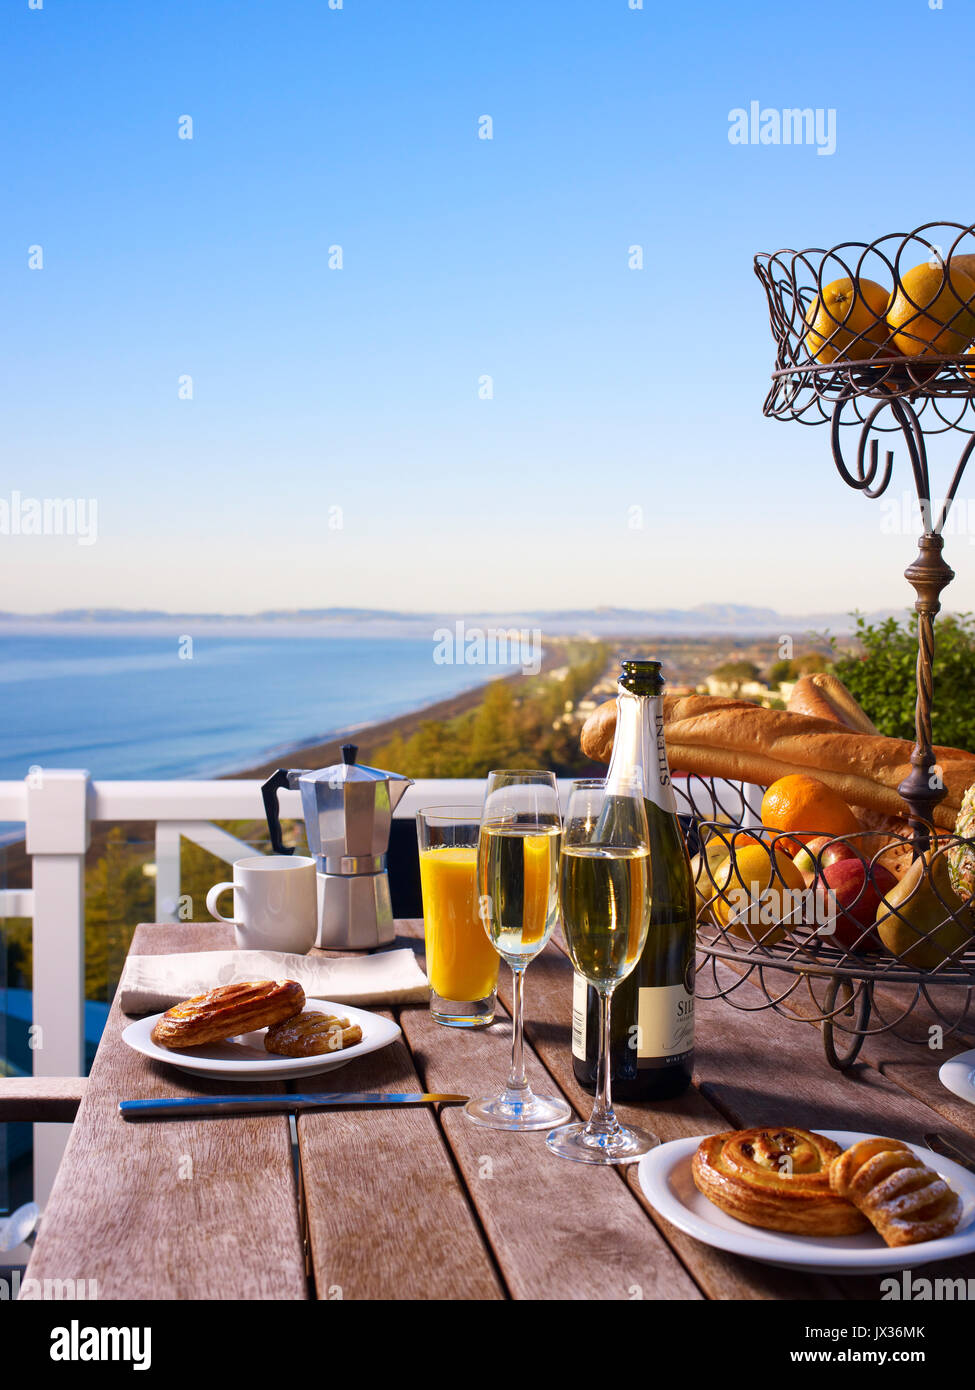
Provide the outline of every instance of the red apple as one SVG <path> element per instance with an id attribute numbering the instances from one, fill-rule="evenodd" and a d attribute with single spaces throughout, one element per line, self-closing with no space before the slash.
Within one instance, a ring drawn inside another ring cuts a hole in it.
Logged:
<path id="1" fill-rule="evenodd" d="M 817 911 L 824 925 L 835 915 L 835 933 L 819 938 L 846 950 L 867 951 L 880 949 L 881 942 L 874 932 L 864 933 L 875 921 L 881 897 L 891 890 L 897 880 L 884 866 L 875 863 L 867 874 L 868 866 L 859 857 L 837 860 L 825 866 L 819 878 L 816 901 Z"/>
<path id="2" fill-rule="evenodd" d="M 835 840 L 828 836 L 820 836 L 812 839 L 797 853 L 793 862 L 806 881 L 808 887 L 817 874 L 817 858 L 821 868 L 838 861 L 857 858 L 857 852 L 847 842 Z"/>

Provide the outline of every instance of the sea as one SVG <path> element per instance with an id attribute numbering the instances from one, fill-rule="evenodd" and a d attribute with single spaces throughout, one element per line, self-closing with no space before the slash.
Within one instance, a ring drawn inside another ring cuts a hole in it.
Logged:
<path id="1" fill-rule="evenodd" d="M 336 636 L 277 634 L 197 634 L 190 638 L 171 630 L 135 633 L 98 624 L 84 631 L 20 631 L 5 627 L 0 634 L 0 781 L 24 778 L 32 767 L 87 769 L 93 779 L 207 778 L 245 769 L 300 746 L 323 742 L 338 732 L 400 715 L 467 690 L 519 666 L 478 666 L 438 663 L 430 636 Z"/>

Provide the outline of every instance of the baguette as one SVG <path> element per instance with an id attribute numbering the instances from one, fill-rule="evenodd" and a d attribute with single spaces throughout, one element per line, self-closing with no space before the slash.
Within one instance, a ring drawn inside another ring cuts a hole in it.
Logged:
<path id="1" fill-rule="evenodd" d="M 803 676 L 796 682 L 788 702 L 788 708 L 790 712 L 831 720 L 858 732 L 877 736 L 879 732 L 841 680 L 831 673 L 821 672 Z"/>
<path id="2" fill-rule="evenodd" d="M 664 730 L 671 769 L 707 777 L 719 777 L 767 786 L 785 775 L 799 773 L 816 777 L 852 805 L 885 815 L 903 817 L 906 808 L 896 789 L 909 774 L 912 744 L 906 740 L 855 732 L 838 726 L 836 721 L 765 708 L 748 702 L 694 695 L 664 697 Z M 935 825 L 952 830 L 965 792 L 975 781 L 975 755 L 957 749 L 936 747 L 934 751 L 947 794 L 934 811 Z M 598 707 L 584 724 L 581 742 L 584 753 L 597 761 L 608 762 L 615 733 L 616 703 L 613 699 Z"/>

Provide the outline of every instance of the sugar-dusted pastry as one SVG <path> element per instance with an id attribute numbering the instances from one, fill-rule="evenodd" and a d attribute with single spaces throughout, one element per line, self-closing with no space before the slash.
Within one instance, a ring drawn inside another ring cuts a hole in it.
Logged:
<path id="1" fill-rule="evenodd" d="M 828 1236 L 856 1233 L 868 1228 L 867 1220 L 851 1203 L 830 1189 L 829 1166 L 841 1152 L 840 1146 L 821 1135 L 791 1127 L 783 1126 L 722 1133 L 704 1139 L 693 1157 L 692 1174 L 697 1188 L 722 1211 L 752 1226 L 798 1234 Z"/>
<path id="2" fill-rule="evenodd" d="M 307 1011 L 269 1028 L 265 1035 L 265 1047 L 268 1052 L 293 1057 L 313 1056 L 341 1050 L 362 1041 L 362 1031 L 358 1025 L 351 1024 L 349 1019 L 325 1014 L 319 1011 Z"/>
<path id="3" fill-rule="evenodd" d="M 176 1005 L 165 1012 L 152 1029 L 153 1042 L 172 1049 L 181 1049 L 214 1042 L 281 1022 L 300 1012 L 306 1002 L 303 988 L 295 981 L 261 980 L 235 983 L 217 988 Z"/>
<path id="4" fill-rule="evenodd" d="M 962 1200 L 938 1174 L 931 1169 L 905 1143 L 878 1137 L 861 1140 L 836 1158 L 830 1168 L 830 1184 L 834 1192 L 852 1202 L 868 1219 L 889 1246 L 898 1247 L 947 1236 L 956 1229 L 962 1212 Z"/>

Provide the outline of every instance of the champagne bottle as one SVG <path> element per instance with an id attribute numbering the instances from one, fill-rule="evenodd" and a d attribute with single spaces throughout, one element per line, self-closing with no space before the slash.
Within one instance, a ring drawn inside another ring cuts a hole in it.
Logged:
<path id="1" fill-rule="evenodd" d="M 644 788 L 650 847 L 651 915 L 646 944 L 637 966 L 613 993 L 610 1063 L 614 1098 L 639 1100 L 663 1099 L 679 1095 L 690 1085 L 693 1063 L 693 1038 L 696 906 L 692 875 L 669 772 L 663 729 L 662 692 L 664 684 L 658 661 L 623 660 L 618 688 L 616 732 L 606 787 L 635 778 Z M 598 996 L 579 973 L 574 974 L 572 1048 L 575 1077 L 588 1092 L 595 1093 L 598 1046 Z"/>

